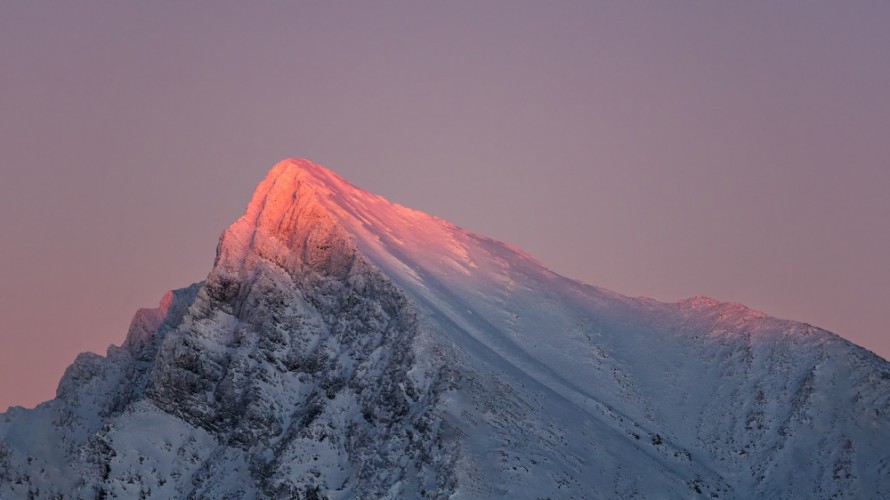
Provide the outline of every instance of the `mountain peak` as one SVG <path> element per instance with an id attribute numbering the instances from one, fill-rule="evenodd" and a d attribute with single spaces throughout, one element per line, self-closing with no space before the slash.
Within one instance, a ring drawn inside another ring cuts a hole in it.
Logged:
<path id="1" fill-rule="evenodd" d="M 246 210 L 245 217 L 259 225 L 267 224 L 272 219 L 278 219 L 283 216 L 295 217 L 301 215 L 294 208 L 318 210 L 339 218 L 341 223 L 348 217 L 361 218 L 364 213 L 371 209 L 377 212 L 396 211 L 420 212 L 413 211 L 389 202 L 381 197 L 367 192 L 353 185 L 329 169 L 305 159 L 291 158 L 279 162 L 270 170 L 264 180 L 258 185 Z"/>
<path id="2" fill-rule="evenodd" d="M 291 158 L 281 161 L 272 167 L 264 179 L 257 187 L 247 208 L 245 216 L 260 215 L 266 212 L 273 212 L 286 208 L 295 202 L 300 196 L 314 204 L 318 203 L 334 194 L 341 194 L 359 190 L 333 172 L 306 159 Z"/>
<path id="3" fill-rule="evenodd" d="M 438 275 L 457 273 L 468 276 L 475 263 L 467 252 L 471 240 L 482 241 L 498 254 L 520 255 L 523 260 L 534 261 L 507 245 L 473 235 L 444 220 L 394 203 L 356 187 L 331 171 L 306 159 L 287 159 L 276 164 L 257 187 L 244 214 L 223 233 L 219 246 L 216 266 L 229 273 L 249 267 L 260 257 L 290 269 L 297 269 L 308 263 L 313 267 L 320 262 L 330 263 L 331 258 L 341 263 L 347 253 L 351 257 L 357 252 L 372 260 L 377 266 L 401 273 L 413 274 L 420 271 L 400 263 L 400 256 Z M 328 252 L 341 252 L 345 255 L 326 255 Z"/>
<path id="4" fill-rule="evenodd" d="M 810 325 L 764 317 L 742 306 L 699 297 L 672 304 L 627 297 L 558 276 L 514 248 L 356 188 L 332 172 L 304 159 L 279 162 L 258 186 L 245 212 L 221 237 L 215 265 L 205 281 L 167 294 L 157 309 L 138 311 L 122 349 L 111 346 L 106 357 L 82 354 L 66 372 L 54 400 L 33 409 L 0 414 L 0 498 L 162 497 L 166 498 L 514 498 L 638 496 L 748 498 L 888 498 L 890 422 L 890 363 Z"/>
<path id="5" fill-rule="evenodd" d="M 220 239 L 214 271 L 223 274 L 247 274 L 259 260 L 265 260 L 295 271 L 307 264 L 313 267 L 332 265 L 332 260 L 342 266 L 344 260 L 351 260 L 353 253 L 348 235 L 338 223 L 336 214 L 343 213 L 337 200 L 344 197 L 354 196 L 361 191 L 327 169 L 304 159 L 289 159 L 277 163 L 257 187 L 243 215 L 224 231 Z"/>
<path id="6" fill-rule="evenodd" d="M 277 163 L 271 168 L 263 182 L 269 182 L 286 185 L 298 182 L 304 183 L 330 191 L 357 189 L 341 177 L 332 171 L 307 159 L 299 158 L 288 158 Z"/>

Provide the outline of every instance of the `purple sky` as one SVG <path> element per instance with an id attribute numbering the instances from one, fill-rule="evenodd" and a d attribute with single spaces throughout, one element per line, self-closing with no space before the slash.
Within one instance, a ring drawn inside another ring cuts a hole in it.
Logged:
<path id="1" fill-rule="evenodd" d="M 890 352 L 890 2 L 510 2 L 266 2 L 88 2 L 3 2 L 0 18 L 0 411 L 12 404 L 30 405 L 51 398 L 60 375 L 77 353 L 121 342 L 136 307 L 155 306 L 165 290 L 200 280 L 210 270 L 219 233 L 242 212 L 254 187 L 278 159 L 302 156 L 333 169 L 358 186 L 522 248 L 560 273 L 624 293 L 672 301 L 700 293 L 824 327 L 889 358 Z"/>

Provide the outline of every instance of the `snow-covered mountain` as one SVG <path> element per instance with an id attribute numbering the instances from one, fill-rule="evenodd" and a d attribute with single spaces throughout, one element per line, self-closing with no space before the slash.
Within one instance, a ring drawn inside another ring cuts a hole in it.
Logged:
<path id="1" fill-rule="evenodd" d="M 519 250 L 360 190 L 324 168 L 302 159 L 278 163 L 257 189 L 244 215 L 222 234 L 213 268 L 205 281 L 164 295 L 159 308 L 138 310 L 122 347 L 110 346 L 106 357 L 88 353 L 78 356 L 59 384 L 56 398 L 31 410 L 12 408 L 0 417 L 0 498 L 527 498 L 890 498 L 890 363 L 855 345 L 813 326 L 773 318 L 741 306 L 698 297 L 675 303 L 627 297 L 556 275 Z"/>

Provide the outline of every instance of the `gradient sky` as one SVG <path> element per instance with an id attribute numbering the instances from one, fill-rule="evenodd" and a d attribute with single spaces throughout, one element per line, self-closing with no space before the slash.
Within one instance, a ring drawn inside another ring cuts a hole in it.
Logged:
<path id="1" fill-rule="evenodd" d="M 108 344 L 122 342 L 135 308 L 156 305 L 164 292 L 202 279 L 210 269 L 219 233 L 242 212 L 255 186 L 277 160 L 303 156 L 334 170 L 358 186 L 522 248 L 562 274 L 624 293 L 672 301 L 701 293 L 826 328 L 889 358 L 890 338 L 890 2 L 511 2 L 500 2 L 0 2 L 0 404 L 0 409 L 50 399 L 64 370 L 81 350 L 104 353 Z"/>

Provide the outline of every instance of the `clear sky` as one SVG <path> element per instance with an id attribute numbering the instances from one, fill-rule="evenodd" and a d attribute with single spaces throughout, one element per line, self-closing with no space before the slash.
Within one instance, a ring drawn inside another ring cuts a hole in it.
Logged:
<path id="1" fill-rule="evenodd" d="M 210 269 L 219 233 L 242 212 L 254 187 L 275 162 L 289 156 L 305 157 L 332 169 L 360 187 L 520 247 L 560 273 L 620 292 L 671 301 L 702 294 L 827 328 L 888 358 L 890 349 L 890 2 L 785 1 L 781 2 L 525 2 L 512 0 L 455 2 L 0 2 L 0 345 L 0 412 L 11 404 L 31 405 L 50 398 L 65 367 L 83 350 L 104 353 L 108 343 L 121 343 L 135 308 L 156 305 L 165 290 L 201 280 Z"/>

